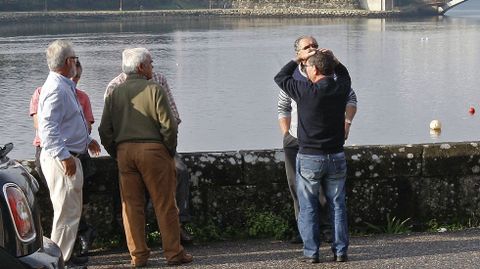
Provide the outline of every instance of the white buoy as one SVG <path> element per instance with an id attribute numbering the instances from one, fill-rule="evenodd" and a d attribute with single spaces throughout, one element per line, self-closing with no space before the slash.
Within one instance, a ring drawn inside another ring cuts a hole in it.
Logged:
<path id="1" fill-rule="evenodd" d="M 442 126 L 440 121 L 438 120 L 432 120 L 430 123 L 430 129 L 433 130 L 441 130 Z"/>

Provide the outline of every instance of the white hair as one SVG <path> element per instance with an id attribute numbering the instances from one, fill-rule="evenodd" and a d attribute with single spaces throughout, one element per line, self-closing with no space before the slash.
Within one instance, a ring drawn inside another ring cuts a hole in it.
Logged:
<path id="1" fill-rule="evenodd" d="M 145 48 L 134 48 L 130 49 L 125 49 L 122 54 L 122 71 L 127 74 L 137 73 L 138 69 L 139 64 L 146 63 L 147 57 L 151 56 L 150 52 Z"/>
<path id="2" fill-rule="evenodd" d="M 56 40 L 50 44 L 47 49 L 46 52 L 47 63 L 50 70 L 52 71 L 56 71 L 62 68 L 66 63 L 66 58 L 75 54 L 72 45 L 69 41 L 63 40 Z"/>

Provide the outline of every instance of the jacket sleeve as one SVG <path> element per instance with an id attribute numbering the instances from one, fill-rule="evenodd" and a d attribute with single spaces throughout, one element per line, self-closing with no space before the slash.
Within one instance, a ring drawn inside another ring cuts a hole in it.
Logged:
<path id="1" fill-rule="evenodd" d="M 114 134 L 112 118 L 111 111 L 111 97 L 110 95 L 106 97 L 104 107 L 100 124 L 98 129 L 101 143 L 112 158 L 116 159 L 116 147 L 114 139 Z"/>
<path id="2" fill-rule="evenodd" d="M 291 113 L 292 109 L 291 102 L 292 102 L 290 97 L 282 90 L 281 89 L 278 95 L 278 101 L 277 106 L 278 118 L 286 118 L 291 117 Z"/>
<path id="3" fill-rule="evenodd" d="M 339 83 L 343 84 L 347 87 L 351 89 L 351 78 L 347 69 L 342 63 L 338 63 L 336 67 L 335 68 L 335 73 L 337 77 L 337 83 Z"/>
<path id="4" fill-rule="evenodd" d="M 347 98 L 347 106 L 352 106 L 356 107 L 357 105 L 357 97 L 355 91 L 351 88 Z"/>
<path id="5" fill-rule="evenodd" d="M 163 89 L 156 83 L 156 87 L 158 87 L 157 92 L 156 104 L 157 118 L 159 125 L 159 129 L 162 136 L 164 144 L 172 157 L 176 154 L 177 141 L 177 137 L 178 127 L 176 119 L 174 117 L 169 104 L 167 95 Z"/>
<path id="6" fill-rule="evenodd" d="M 295 61 L 292 60 L 284 66 L 274 78 L 274 80 L 279 87 L 291 98 L 297 102 L 298 102 L 299 98 L 300 98 L 298 88 L 298 84 L 303 83 L 305 82 L 301 82 L 297 81 L 292 76 L 294 72 L 298 65 Z"/>

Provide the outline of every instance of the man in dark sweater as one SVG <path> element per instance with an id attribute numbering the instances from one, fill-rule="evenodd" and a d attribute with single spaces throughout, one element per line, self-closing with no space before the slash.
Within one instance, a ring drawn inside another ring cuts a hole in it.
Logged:
<path id="1" fill-rule="evenodd" d="M 298 108 L 298 128 L 299 152 L 297 156 L 296 174 L 297 192 L 300 208 L 298 220 L 298 227 L 304 243 L 304 253 L 303 262 L 319 263 L 319 249 L 320 245 L 318 196 L 320 185 L 324 190 L 330 210 L 333 232 L 332 249 L 335 261 L 342 262 L 346 261 L 349 241 L 345 197 L 346 163 L 343 146 L 345 139 L 345 107 L 351 87 L 351 80 L 347 69 L 336 59 L 331 51 L 324 49 L 319 50 L 312 49 L 299 52 L 295 61 L 291 61 L 281 69 L 274 79 L 281 89 L 297 102 Z M 308 82 L 295 80 L 292 76 L 299 63 L 306 60 L 305 66 L 308 79 Z M 335 81 L 333 73 L 338 77 Z"/>

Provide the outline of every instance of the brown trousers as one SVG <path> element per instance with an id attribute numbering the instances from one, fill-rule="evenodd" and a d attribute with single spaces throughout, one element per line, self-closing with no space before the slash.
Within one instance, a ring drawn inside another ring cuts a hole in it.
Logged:
<path id="1" fill-rule="evenodd" d="M 145 224 L 145 188 L 149 192 L 155 212 L 162 239 L 162 244 L 167 261 L 180 259 L 183 254 L 183 248 L 180 242 L 180 228 L 178 212 L 175 201 L 176 179 L 176 173 L 174 161 L 163 144 L 159 143 L 122 143 L 117 148 L 117 158 L 120 175 L 120 188 L 122 203 L 122 213 L 125 232 L 128 247 L 132 260 L 132 264 L 143 264 L 149 259 L 150 251 L 146 243 Z"/>

